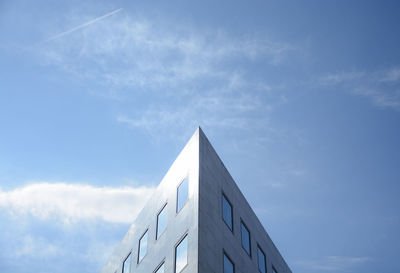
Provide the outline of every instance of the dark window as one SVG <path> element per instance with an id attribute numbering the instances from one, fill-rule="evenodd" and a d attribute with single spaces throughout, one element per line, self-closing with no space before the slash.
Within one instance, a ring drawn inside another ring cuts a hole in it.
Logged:
<path id="1" fill-rule="evenodd" d="M 148 230 L 146 230 L 146 231 L 142 236 L 139 241 L 139 248 L 138 263 L 140 263 L 142 259 L 143 259 L 147 252 L 147 246 Z"/>
<path id="2" fill-rule="evenodd" d="M 128 273 L 130 272 L 131 254 L 130 252 L 127 257 L 125 259 L 123 263 L 122 273 Z"/>
<path id="3" fill-rule="evenodd" d="M 188 255 L 187 251 L 188 247 L 187 236 L 186 234 L 185 236 L 179 243 L 176 247 L 175 250 L 175 273 L 177 273 L 181 272 L 183 268 L 187 265 L 187 257 Z"/>
<path id="4" fill-rule="evenodd" d="M 164 261 L 156 270 L 154 273 L 164 273 Z"/>
<path id="5" fill-rule="evenodd" d="M 250 237 L 250 233 L 246 226 L 242 221 L 241 224 L 241 238 L 242 246 L 245 250 L 250 257 L 251 255 L 251 248 Z"/>
<path id="6" fill-rule="evenodd" d="M 223 262 L 223 273 L 233 273 L 235 272 L 235 268 L 233 263 L 229 257 L 224 253 Z"/>
<path id="7" fill-rule="evenodd" d="M 158 239 L 161 234 L 162 234 L 166 227 L 166 204 L 162 209 L 157 216 L 157 226 L 156 239 Z"/>
<path id="8" fill-rule="evenodd" d="M 222 194 L 222 214 L 224 222 L 225 222 L 231 231 L 233 231 L 233 225 L 232 208 L 231 204 L 228 200 L 224 194 Z"/>
<path id="9" fill-rule="evenodd" d="M 258 246 L 257 248 L 258 264 L 258 268 L 261 273 L 266 273 L 266 257 L 262 249 Z"/>
<path id="10" fill-rule="evenodd" d="M 182 182 L 178 187 L 177 192 L 177 208 L 176 210 L 178 213 L 186 202 L 188 198 L 188 178 L 185 178 Z"/>

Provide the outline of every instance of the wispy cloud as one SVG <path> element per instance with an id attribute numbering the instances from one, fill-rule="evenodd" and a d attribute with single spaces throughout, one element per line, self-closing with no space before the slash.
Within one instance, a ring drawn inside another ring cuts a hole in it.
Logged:
<path id="1" fill-rule="evenodd" d="M 353 94 L 367 98 L 375 105 L 382 108 L 388 108 L 400 111 L 400 68 L 394 66 L 394 68 L 383 70 L 370 72 L 360 71 L 350 71 L 327 74 L 317 78 L 316 83 L 320 86 L 340 86 L 348 90 Z"/>
<path id="2" fill-rule="evenodd" d="M 328 256 L 318 260 L 307 260 L 295 262 L 300 266 L 312 271 L 321 272 L 345 272 L 352 269 L 357 266 L 372 261 L 372 259 L 368 257 L 358 257 L 336 256 Z"/>
<path id="3" fill-rule="evenodd" d="M 381 82 L 390 83 L 396 83 L 400 82 L 400 68 L 396 67 L 389 70 L 383 71 L 385 72 L 381 75 L 380 80 Z"/>
<path id="4" fill-rule="evenodd" d="M 239 36 L 230 34 L 221 30 L 208 29 L 199 29 L 189 24 L 182 24 L 130 16 L 126 13 L 121 13 L 106 20 L 100 21 L 89 28 L 80 28 L 66 36 L 61 36 L 36 49 L 44 64 L 54 66 L 87 82 L 93 82 L 104 87 L 92 93 L 119 99 L 118 101 L 131 100 L 142 101 L 139 106 L 122 112 L 115 117 L 119 123 L 128 125 L 132 128 L 143 130 L 156 137 L 168 127 L 170 135 L 181 135 L 182 129 L 191 131 L 198 125 L 212 127 L 245 129 L 265 127 L 268 123 L 269 114 L 274 104 L 283 102 L 269 82 L 268 74 L 255 73 L 260 65 L 271 69 L 284 63 L 288 55 L 296 51 L 295 47 L 289 43 L 273 40 L 265 36 L 255 35 Z"/>
<path id="5" fill-rule="evenodd" d="M 384 108 L 389 108 L 394 109 L 398 111 L 400 110 L 400 87 L 397 89 L 392 90 L 388 89 L 382 89 L 375 87 L 368 87 L 360 86 L 362 87 L 355 88 L 353 91 L 354 94 L 369 98 L 376 106 Z"/>
<path id="6" fill-rule="evenodd" d="M 114 17 L 104 22 L 99 21 L 121 10 L 117 10 L 50 38 L 51 42 L 36 48 L 45 63 L 59 67 L 68 72 L 82 77 L 86 80 L 94 80 L 114 88 L 122 88 L 126 87 L 149 91 L 159 89 L 163 93 L 170 91 L 180 93 L 195 88 L 199 82 L 212 81 L 212 85 L 226 89 L 236 83 L 249 80 L 243 75 L 237 77 L 242 63 L 256 63 L 261 61 L 276 64 L 281 62 L 289 51 L 293 51 L 293 46 L 287 43 L 274 41 L 270 39 L 257 37 L 234 37 L 219 30 L 201 30 L 186 25 L 172 24 L 168 22 L 133 19 L 126 14 Z M 84 27 L 97 22 L 89 28 Z M 64 38 L 65 34 L 72 34 Z"/>
<path id="7" fill-rule="evenodd" d="M 96 187 L 88 185 L 78 184 L 56 183 L 41 182 L 32 184 L 9 191 L 2 191 L 0 188 L 0 208 L 6 209 L 13 214 L 28 214 L 41 219 L 56 218 L 67 223 L 80 220 L 89 220 L 96 219 L 116 223 L 131 223 L 148 197 L 153 192 L 153 188 L 149 187 L 140 187 L 136 188 L 128 187 L 119 188 L 103 187 Z"/>
<path id="8" fill-rule="evenodd" d="M 326 75 L 324 75 L 318 78 L 318 83 L 324 85 L 329 85 L 338 84 L 350 81 L 354 81 L 363 78 L 366 74 L 365 72 L 359 71 L 345 71 L 347 72 L 341 71 L 343 72 L 334 73 L 330 73 Z"/>
<path id="9" fill-rule="evenodd" d="M 232 131 L 233 130 L 248 131 L 256 128 L 260 129 L 268 126 L 269 113 L 273 107 L 267 102 L 265 102 L 263 97 L 256 94 L 248 94 L 235 91 L 227 94 L 222 94 L 210 92 L 205 92 L 201 95 L 196 95 L 186 99 L 184 103 L 172 104 L 173 105 L 161 104 L 149 108 L 135 116 L 119 115 L 116 119 L 118 123 L 125 124 L 132 128 L 144 130 L 154 137 L 161 135 L 169 135 L 169 137 L 175 138 L 180 136 L 183 138 L 189 137 L 186 132 L 190 133 L 196 126 L 200 125 L 205 127 L 209 130 L 216 128 Z M 271 100 L 271 104 L 276 102 Z"/>

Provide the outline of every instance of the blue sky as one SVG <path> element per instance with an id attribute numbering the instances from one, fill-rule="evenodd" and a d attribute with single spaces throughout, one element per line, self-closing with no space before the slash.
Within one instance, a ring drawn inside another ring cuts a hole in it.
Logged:
<path id="1" fill-rule="evenodd" d="M 108 256 L 124 234 L 148 195 L 159 182 L 198 125 L 202 127 L 244 194 L 294 272 L 302 273 L 347 272 L 399 272 L 400 188 L 400 50 L 400 4 L 396 1 L 61 1 L 39 1 L 2 0 L 0 7 L 0 272 L 98 272 Z"/>

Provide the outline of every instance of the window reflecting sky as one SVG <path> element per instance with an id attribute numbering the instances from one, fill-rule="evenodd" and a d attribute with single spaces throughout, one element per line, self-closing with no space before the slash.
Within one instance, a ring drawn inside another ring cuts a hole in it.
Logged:
<path id="1" fill-rule="evenodd" d="M 179 185 L 178 189 L 177 204 L 177 211 L 178 213 L 183 206 L 188 198 L 188 180 L 186 177 L 183 182 Z"/>
<path id="2" fill-rule="evenodd" d="M 129 254 L 129 255 L 125 260 L 123 266 L 123 273 L 128 273 L 130 272 L 130 268 L 131 254 Z"/>
<path id="3" fill-rule="evenodd" d="M 138 262 L 140 262 L 146 254 L 147 252 L 147 244 L 148 232 L 147 230 L 140 240 L 139 245 L 139 258 Z"/>
<path id="4" fill-rule="evenodd" d="M 223 213 L 223 218 L 225 222 L 229 227 L 232 231 L 233 230 L 232 221 L 232 208 L 230 204 L 223 194 Z"/>
<path id="5" fill-rule="evenodd" d="M 175 272 L 178 273 L 186 266 L 187 262 L 187 234 L 186 236 L 180 243 L 176 248 L 176 268 Z"/>
<path id="6" fill-rule="evenodd" d="M 265 256 L 261 249 L 258 246 L 257 250 L 258 258 L 258 267 L 261 273 L 266 273 L 266 265 Z"/>
<path id="7" fill-rule="evenodd" d="M 167 206 L 165 205 L 161 212 L 158 214 L 157 221 L 157 240 L 159 237 L 165 229 L 166 225 L 166 208 Z"/>
<path id="8" fill-rule="evenodd" d="M 242 222 L 241 224 L 241 235 L 242 245 L 243 247 L 249 255 L 251 254 L 250 239 L 250 234 L 246 227 Z"/>
<path id="9" fill-rule="evenodd" d="M 155 273 L 164 273 L 164 262 L 158 269 Z"/>
<path id="10" fill-rule="evenodd" d="M 224 262 L 223 267 L 224 265 L 223 272 L 224 273 L 234 273 L 234 266 L 228 257 L 224 254 Z"/>

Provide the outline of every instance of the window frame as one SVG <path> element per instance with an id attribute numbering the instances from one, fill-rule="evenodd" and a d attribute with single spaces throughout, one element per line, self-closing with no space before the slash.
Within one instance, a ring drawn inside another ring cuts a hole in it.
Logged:
<path id="1" fill-rule="evenodd" d="M 259 272 L 264 273 L 260 270 L 259 257 L 259 250 L 260 250 L 264 257 L 264 267 L 265 273 L 267 273 L 267 262 L 266 255 L 264 251 L 258 243 L 257 245 L 257 267 Z"/>
<path id="2" fill-rule="evenodd" d="M 138 247 L 137 264 L 141 264 L 139 263 L 144 259 L 148 252 L 147 249 L 148 251 L 148 233 L 149 229 L 148 227 L 139 239 L 138 246 Z M 147 234 L 146 251 L 146 252 L 142 258 L 140 260 L 140 253 L 141 241 L 146 234 Z"/>
<path id="3" fill-rule="evenodd" d="M 165 220 L 165 226 L 163 230 L 159 235 L 158 231 L 159 233 L 159 215 L 166 209 L 168 202 L 166 202 L 163 206 L 158 212 L 156 218 L 156 241 L 164 234 L 167 228 L 167 215 L 165 215 L 166 219 Z M 167 213 L 167 211 L 164 212 Z"/>
<path id="4" fill-rule="evenodd" d="M 223 267 L 222 270 L 223 268 L 222 272 L 225 273 L 225 262 L 224 258 L 227 257 L 227 258 L 233 266 L 233 273 L 237 272 L 236 271 L 235 263 L 233 261 L 229 254 L 226 254 L 228 253 L 224 250 L 226 249 L 223 250 L 222 263 Z"/>
<path id="5" fill-rule="evenodd" d="M 187 174 L 184 179 L 182 179 L 180 183 L 178 185 L 176 189 L 176 215 L 184 208 L 189 199 L 189 177 Z M 187 197 L 185 201 L 181 206 L 182 207 L 178 208 L 179 204 L 179 190 L 180 186 L 186 181 L 187 185 Z"/>
<path id="6" fill-rule="evenodd" d="M 233 210 L 233 206 L 231 202 L 224 192 L 222 192 L 221 205 L 221 216 L 223 221 L 231 232 L 234 233 L 234 219 Z M 224 216 L 224 199 L 226 200 L 230 207 L 231 217 L 231 228 L 226 222 Z"/>
<path id="7" fill-rule="evenodd" d="M 252 256 L 252 250 L 251 237 L 251 233 L 248 227 L 244 222 L 242 218 L 241 220 L 240 232 L 241 234 L 241 245 L 242 247 L 251 259 Z M 242 227 L 244 227 L 248 233 L 249 239 L 248 237 L 249 243 L 249 252 L 251 253 L 248 253 L 246 249 L 243 245 L 243 236 Z"/>
<path id="8" fill-rule="evenodd" d="M 157 273 L 160 268 L 164 265 L 165 267 L 165 257 L 158 265 L 153 272 L 153 273 Z M 164 271 L 165 273 L 165 268 Z"/>
<path id="9" fill-rule="evenodd" d="M 132 259 L 131 254 L 132 256 L 132 249 L 125 257 L 122 264 L 122 273 L 126 273 L 124 272 L 125 268 L 125 262 L 126 262 L 129 257 L 130 259 L 128 273 L 132 272 L 131 271 L 131 267 Z"/>
<path id="10" fill-rule="evenodd" d="M 177 249 L 180 244 L 186 239 L 188 240 L 189 236 L 188 235 L 188 231 L 186 231 L 183 236 L 181 236 L 177 243 L 174 246 L 174 273 L 180 273 L 181 272 L 188 266 L 189 262 L 188 256 L 189 245 L 189 241 L 187 241 L 186 255 L 186 265 L 178 272 L 177 271 Z"/>

